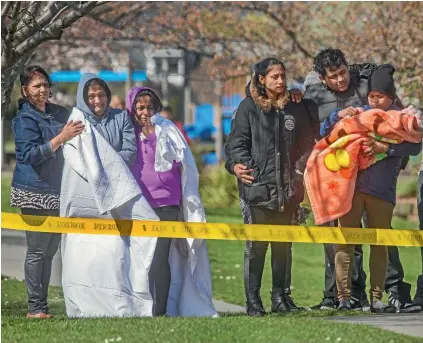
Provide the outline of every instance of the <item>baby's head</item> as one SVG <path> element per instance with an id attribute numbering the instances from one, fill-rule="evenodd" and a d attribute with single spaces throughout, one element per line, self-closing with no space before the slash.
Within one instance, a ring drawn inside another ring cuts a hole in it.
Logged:
<path id="1" fill-rule="evenodd" d="M 369 80 L 368 87 L 368 102 L 370 106 L 375 109 L 386 110 L 392 105 L 396 96 L 396 90 L 393 78 L 393 76 L 395 69 L 392 65 L 388 64 L 384 64 L 377 67 L 373 72 Z"/>

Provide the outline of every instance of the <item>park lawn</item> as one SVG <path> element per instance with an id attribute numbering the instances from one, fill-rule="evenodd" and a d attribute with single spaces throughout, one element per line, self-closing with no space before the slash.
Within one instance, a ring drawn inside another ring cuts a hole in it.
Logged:
<path id="1" fill-rule="evenodd" d="M 209 240 L 208 244 L 213 280 L 213 298 L 244 306 L 243 266 L 244 241 L 231 241 Z M 292 292 L 295 302 L 302 306 L 314 306 L 321 300 L 324 283 L 324 257 L 323 246 L 319 244 L 295 243 L 293 247 Z M 400 247 L 400 253 L 405 272 L 405 280 L 412 284 L 412 292 L 415 292 L 416 278 L 421 272 L 419 249 L 411 247 Z M 234 208 L 216 209 L 211 208 L 206 209 L 208 222 L 242 223 L 240 208 Z M 11 173 L 2 173 L 2 212 L 17 212 L 17 208 L 10 208 L 9 203 Z M 262 296 L 265 307 L 270 308 L 270 297 L 271 283 L 270 262 L 268 257 L 265 268 L 262 286 Z M 416 228 L 417 223 L 408 222 L 403 220 L 393 220 L 393 228 L 406 228 Z M 369 277 L 368 267 L 369 247 L 365 245 L 365 270 Z"/>
<path id="2" fill-rule="evenodd" d="M 250 318 L 245 315 L 224 315 L 220 318 L 176 318 L 88 319 L 67 319 L 64 312 L 64 303 L 61 289 L 57 287 L 50 287 L 49 300 L 51 311 L 55 318 L 49 320 L 28 320 L 24 317 L 26 310 L 25 286 L 23 282 L 14 279 L 2 278 L 2 342 L 8 343 L 41 342 L 97 342 L 101 343 L 118 342 L 176 342 L 246 342 L 252 339 L 256 342 L 343 342 L 352 342 L 371 343 L 375 342 L 418 343 L 421 339 L 398 334 L 364 325 L 340 323 L 329 321 L 304 314 L 280 316 L 272 315 L 262 318 Z"/>
<path id="3" fill-rule="evenodd" d="M 9 212 L 18 213 L 20 212 L 18 208 L 11 207 L 10 204 L 10 192 L 12 176 L 12 172 L 2 172 L 1 175 L 1 211 L 4 212 Z"/>
<path id="4" fill-rule="evenodd" d="M 184 318 L 104 319 L 69 320 L 65 317 L 62 290 L 57 287 L 50 287 L 49 302 L 55 319 L 47 321 L 28 320 L 24 318 L 26 311 L 26 292 L 23 282 L 4 278 L 2 282 L 2 341 L 10 342 L 136 342 L 243 342 L 252 337 L 258 342 L 373 342 L 377 341 L 390 342 L 420 342 L 417 339 L 362 325 L 358 327 L 352 324 L 329 322 L 317 317 L 340 315 L 338 311 L 314 311 L 280 317 L 272 315 L 261 319 L 249 318 L 244 315 L 232 315 L 217 319 L 205 318 L 188 319 Z M 244 306 L 243 273 L 243 262 L 244 242 L 209 240 L 208 244 L 213 278 L 213 298 Z M 322 295 L 324 271 L 324 257 L 322 245 L 316 244 L 296 243 L 293 247 L 292 292 L 297 304 L 310 307 L 320 301 Z M 400 248 L 401 259 L 405 267 L 406 278 L 415 288 L 415 281 L 419 271 L 419 248 Z M 224 209 L 207 209 L 207 217 L 209 222 L 241 223 L 240 208 L 226 208 Z M 11 174 L 2 175 L 2 211 L 10 212 L 14 210 L 8 206 Z M 265 307 L 269 308 L 271 284 L 270 266 L 267 262 L 263 280 L 262 295 Z M 368 273 L 368 247 L 365 247 L 365 266 Z M 397 228 L 401 228 L 403 223 L 399 222 Z M 360 315 L 354 311 L 353 315 Z"/>
<path id="5" fill-rule="evenodd" d="M 245 305 L 245 301 L 243 281 L 243 267 L 244 241 L 230 241 L 208 240 L 209 255 L 212 269 L 213 285 L 213 293 L 215 298 L 239 305 Z M 293 243 L 292 289 L 292 295 L 297 304 L 303 306 L 315 306 L 321 299 L 323 294 L 324 280 L 324 256 L 323 245 L 319 244 L 299 243 Z M 405 281 L 412 284 L 412 297 L 415 291 L 417 276 L 421 273 L 420 256 L 420 249 L 413 247 L 400 247 L 399 251 L 405 274 Z M 207 209 L 207 217 L 209 222 L 217 222 L 242 223 L 240 209 Z M 271 275 L 270 262 L 270 251 L 269 251 L 264 272 L 261 292 L 265 308 L 270 308 Z M 364 246 L 364 263 L 367 276 L 367 288 L 369 288 L 369 246 Z M 398 229 L 402 227 L 393 226 Z"/>

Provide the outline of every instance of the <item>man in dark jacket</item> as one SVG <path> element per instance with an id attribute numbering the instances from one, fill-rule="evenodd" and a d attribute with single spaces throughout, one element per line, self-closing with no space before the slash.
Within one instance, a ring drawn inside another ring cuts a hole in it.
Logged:
<path id="1" fill-rule="evenodd" d="M 240 196 L 250 207 L 252 224 L 263 224 L 290 225 L 294 212 L 304 196 L 303 179 L 303 171 L 318 134 L 317 109 L 313 102 L 305 101 L 298 103 L 291 102 L 286 90 L 285 69 L 282 63 L 278 59 L 268 58 L 255 65 L 252 80 L 247 91 L 246 97 L 239 106 L 233 118 L 233 126 L 224 149 L 234 165 L 243 164 L 251 177 L 239 177 L 239 188 Z M 299 310 L 289 295 L 291 263 L 291 243 L 279 242 L 272 242 L 272 312 L 280 313 Z M 251 316 L 261 316 L 265 314 L 260 295 L 261 282 L 268 242 L 247 241 L 244 259 L 244 280 L 247 303 L 247 313 Z"/>
<path id="2" fill-rule="evenodd" d="M 318 107 L 319 119 L 321 123 L 330 116 L 332 111 L 360 105 L 367 104 L 368 82 L 370 76 L 377 65 L 371 64 L 353 65 L 349 66 L 342 50 L 329 48 L 318 53 L 314 59 L 314 70 L 307 75 L 305 82 L 306 89 L 303 98 L 312 100 Z M 384 289 L 389 293 L 389 303 L 394 306 L 401 307 L 403 312 L 415 310 L 406 303 L 411 303 L 410 284 L 403 282 L 404 275 L 397 248 L 389 247 L 389 262 L 387 276 Z M 370 309 L 365 290 L 366 275 L 363 269 L 363 252 L 361 246 L 357 246 L 355 252 L 354 267 L 352 275 L 352 287 L 351 304 L 353 308 Z M 325 284 L 324 297 L 321 303 L 314 307 L 322 309 L 337 308 L 337 303 L 336 297 L 337 293 L 335 277 L 335 246 L 331 244 L 325 244 Z M 396 96 L 395 101 L 396 106 L 403 108 L 400 100 Z M 406 158 L 402 164 L 406 164 Z"/>

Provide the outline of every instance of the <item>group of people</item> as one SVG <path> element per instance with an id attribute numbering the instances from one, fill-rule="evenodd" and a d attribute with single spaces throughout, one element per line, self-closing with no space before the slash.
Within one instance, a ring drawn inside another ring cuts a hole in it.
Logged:
<path id="1" fill-rule="evenodd" d="M 246 86 L 246 96 L 234 113 L 230 133 L 225 146 L 226 161 L 225 168 L 238 178 L 241 211 L 246 224 L 275 224 L 286 225 L 304 223 L 308 213 L 300 204 L 310 198 L 313 210 L 334 207 L 335 189 L 339 184 L 332 182 L 323 185 L 317 177 L 323 168 L 329 169 L 332 176 L 340 173 L 353 188 L 348 211 L 340 212 L 328 222 L 315 222 L 324 226 L 390 228 L 396 196 L 396 184 L 399 173 L 411 155 L 418 155 L 422 148 L 422 133 L 421 112 L 411 106 L 404 108 L 397 95 L 393 75 L 395 70 L 392 65 L 349 65 L 341 50 L 329 48 L 319 52 L 314 59 L 314 70 L 306 76 L 305 91 L 301 102 L 291 101 L 286 82 L 286 69 L 279 59 L 267 58 L 253 65 L 251 82 Z M 323 300 L 312 309 L 364 310 L 380 313 L 421 311 L 423 303 L 423 273 L 418 279 L 416 296 L 411 300 L 411 285 L 403 281 L 404 275 L 397 247 L 371 246 L 370 259 L 370 302 L 366 294 L 366 275 L 363 269 L 363 251 L 361 246 L 324 244 L 325 260 L 325 286 Z M 271 265 L 272 273 L 271 312 L 281 313 L 302 310 L 294 303 L 290 293 L 292 256 L 290 243 L 271 242 Z M 260 293 L 261 283 L 268 242 L 247 241 L 244 258 L 244 279 L 247 313 L 251 316 L 261 316 L 265 314 Z M 352 162 L 346 150 L 341 154 L 327 154 L 321 165 L 315 163 L 321 146 L 332 152 L 347 143 L 349 139 L 361 140 L 359 158 Z M 410 137 L 410 141 L 402 140 L 394 141 L 395 133 L 382 138 L 377 129 L 394 121 L 404 124 L 390 130 Z M 314 201 L 322 191 L 328 199 L 320 204 Z M 419 202 L 420 228 L 423 228 L 423 216 L 421 200 Z M 388 305 L 382 302 L 383 291 L 388 292 Z M 421 197 L 422 173 L 420 173 L 419 184 Z M 331 157 L 336 161 L 331 167 Z M 368 164 L 361 168 L 363 160 Z M 383 117 L 392 117 L 386 122 Z M 365 122 L 371 117 L 374 122 Z M 308 188 L 304 191 L 304 180 Z M 336 135 L 337 141 L 330 135 Z"/>
<path id="2" fill-rule="evenodd" d="M 18 112 L 12 124 L 15 137 L 17 159 L 11 187 L 11 205 L 20 208 L 23 215 L 93 218 L 204 222 L 205 215 L 198 189 L 199 176 L 193 155 L 185 139 L 173 122 L 161 116 L 162 104 L 154 90 L 146 87 L 134 87 L 128 92 L 125 110 L 110 107 L 111 93 L 105 81 L 92 74 L 82 74 L 77 91 L 76 105 L 70 113 L 64 108 L 49 102 L 52 82 L 47 72 L 38 66 L 28 66 L 20 76 L 22 94 Z M 28 318 L 50 318 L 47 300 L 52 261 L 61 241 L 62 263 L 62 283 L 67 315 L 73 317 L 187 316 L 218 316 L 212 302 L 211 275 L 206 241 L 197 239 L 146 238 L 127 236 L 68 234 L 64 235 L 38 232 L 27 232 L 28 249 L 25 261 L 25 277 L 28 295 Z"/>
<path id="3" fill-rule="evenodd" d="M 76 105 L 71 112 L 49 101 L 52 82 L 47 72 L 38 66 L 28 66 L 20 75 L 22 97 L 13 124 L 17 159 L 11 188 L 11 205 L 20 208 L 23 215 L 199 222 L 206 220 L 198 188 L 198 169 L 184 134 L 166 115 L 156 91 L 147 87 L 133 87 L 126 96 L 125 110 L 110 107 L 112 97 L 107 83 L 94 74 L 83 74 L 77 90 Z M 245 223 L 284 225 L 303 223 L 309 211 L 300 205 L 305 197 L 304 180 L 311 169 L 310 157 L 318 141 L 334 132 L 345 119 L 358 117 L 370 109 L 394 110 L 410 119 L 411 130 L 422 132 L 420 113 L 411 107 L 404 109 L 396 94 L 392 66 L 349 65 L 340 49 L 325 49 L 314 58 L 314 71 L 307 76 L 305 93 L 287 89 L 285 66 L 279 59 L 268 58 L 254 64 L 246 95 L 234 114 L 230 133 L 225 145 L 226 169 L 238 178 L 241 209 Z M 206 241 L 197 239 L 145 238 L 140 237 L 26 232 L 28 248 L 25 263 L 25 275 L 28 297 L 28 318 L 50 318 L 47 300 L 52 261 L 61 241 L 62 264 L 62 281 L 67 315 L 71 317 L 190 316 L 218 316 L 212 302 L 211 274 Z M 325 282 L 324 299 L 315 309 L 367 309 L 375 312 L 420 311 L 423 304 L 423 271 L 418 280 L 418 289 L 413 302 L 410 295 L 411 285 L 403 281 L 404 274 L 396 247 L 372 246 L 370 260 L 370 303 L 365 293 L 366 277 L 363 267 L 361 246 L 325 244 Z M 375 136 L 362 144 L 362 155 L 369 156 L 384 154 L 382 158 L 358 173 L 351 210 L 334 221 L 322 225 L 356 227 L 361 226 L 390 228 L 395 199 L 396 180 L 405 159 L 422 151 L 420 142 L 387 143 Z M 272 288 L 272 312 L 281 313 L 301 310 L 291 296 L 292 243 L 271 242 Z M 261 282 L 268 242 L 246 241 L 244 261 L 244 281 L 248 316 L 261 316 L 265 314 L 260 294 Z M 384 289 L 389 293 L 388 305 L 381 302 Z M 421 172 L 418 185 L 423 184 Z M 420 201 L 419 214 L 423 215 Z"/>

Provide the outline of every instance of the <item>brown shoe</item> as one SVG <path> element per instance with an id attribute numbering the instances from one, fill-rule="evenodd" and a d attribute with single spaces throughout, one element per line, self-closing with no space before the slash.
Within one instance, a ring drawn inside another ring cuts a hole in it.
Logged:
<path id="1" fill-rule="evenodd" d="M 52 315 L 41 312 L 40 313 L 34 314 L 27 313 L 26 318 L 34 318 L 47 319 L 52 318 Z"/>

